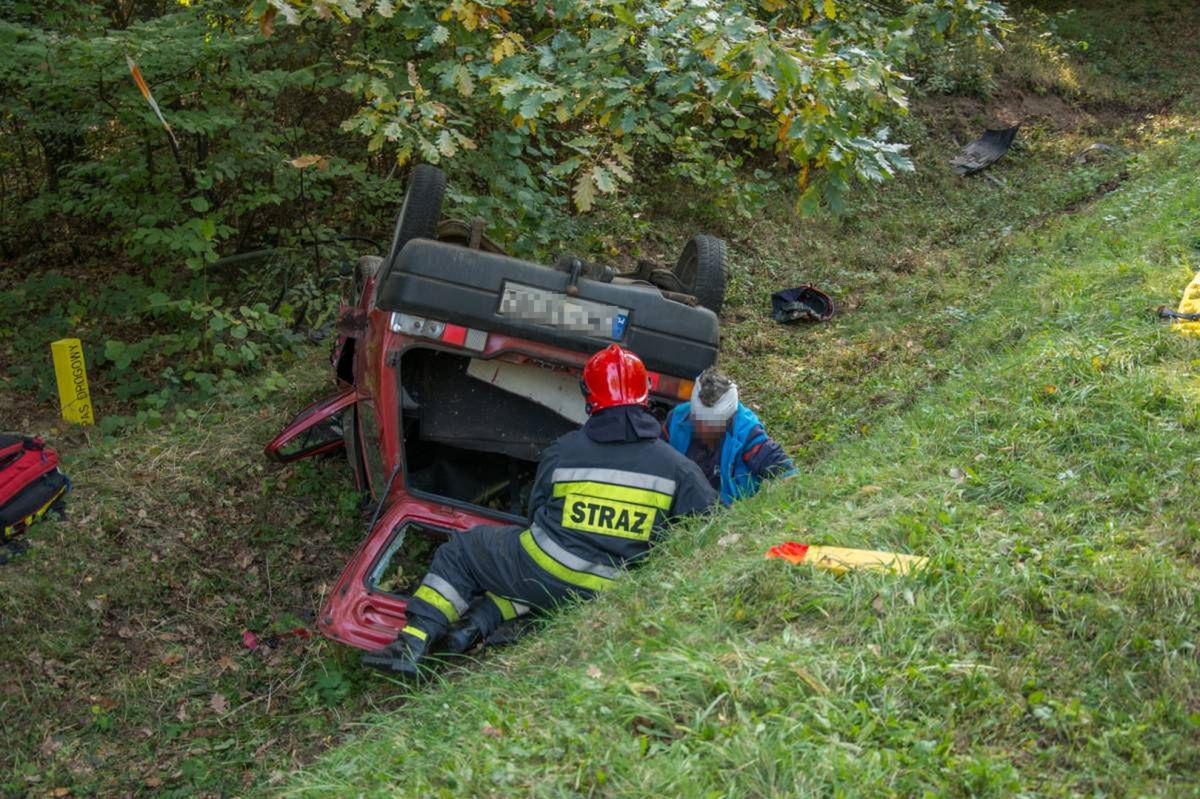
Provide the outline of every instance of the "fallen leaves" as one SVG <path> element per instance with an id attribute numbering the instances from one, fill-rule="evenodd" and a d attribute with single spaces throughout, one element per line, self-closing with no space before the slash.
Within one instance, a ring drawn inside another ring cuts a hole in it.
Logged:
<path id="1" fill-rule="evenodd" d="M 328 157 L 322 155 L 306 154 L 285 162 L 298 169 L 305 169 L 312 166 L 316 166 L 319 171 L 327 171 L 329 167 Z"/>
<path id="2" fill-rule="evenodd" d="M 269 6 L 259 21 L 260 31 L 264 38 L 269 38 L 272 34 L 274 30 L 275 21 L 277 14 L 277 9 Z"/>
<path id="3" fill-rule="evenodd" d="M 229 711 L 229 704 L 227 698 L 222 694 L 218 693 L 214 693 L 211 698 L 209 704 L 211 708 L 215 713 L 223 715 Z"/>

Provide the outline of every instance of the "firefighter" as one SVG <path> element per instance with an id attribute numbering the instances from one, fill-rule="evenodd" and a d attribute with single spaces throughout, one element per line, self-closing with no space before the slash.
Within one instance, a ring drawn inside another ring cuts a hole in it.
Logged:
<path id="1" fill-rule="evenodd" d="M 545 610 L 571 597 L 588 598 L 611 586 L 663 536 L 668 521 L 714 507 L 717 496 L 697 466 L 660 439 L 660 425 L 648 411 L 649 379 L 640 358 L 614 344 L 588 359 L 581 384 L 589 417 L 582 429 L 563 436 L 545 450 L 531 492 L 529 526 L 479 526 L 453 537 L 437 549 L 428 572 L 407 605 L 408 623 L 392 645 L 364 656 L 363 663 L 407 676 L 418 676 L 433 644 L 458 622 L 450 642 L 452 651 L 463 651 L 503 623 L 527 612 Z"/>
<path id="2" fill-rule="evenodd" d="M 710 367 L 695 379 L 690 401 L 674 408 L 663 427 L 663 436 L 675 450 L 686 455 L 700 467 L 725 506 L 756 493 L 765 479 L 775 477 L 791 477 L 799 474 L 793 462 L 778 443 L 769 437 L 756 414 L 740 402 L 736 384 Z"/>

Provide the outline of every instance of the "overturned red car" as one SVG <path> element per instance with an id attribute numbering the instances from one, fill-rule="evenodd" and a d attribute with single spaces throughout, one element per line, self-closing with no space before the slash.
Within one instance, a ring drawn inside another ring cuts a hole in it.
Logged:
<path id="1" fill-rule="evenodd" d="M 578 380 L 589 355 L 615 342 L 637 353 L 651 372 L 651 409 L 662 417 L 691 393 L 692 378 L 715 361 L 719 339 L 718 312 L 725 290 L 724 242 L 701 234 L 689 241 L 673 270 L 642 262 L 635 273 L 624 274 L 565 255 L 550 267 L 508 257 L 483 234 L 480 219 L 470 224 L 440 219 L 446 179 L 442 171 L 426 165 L 415 167 L 387 255 L 359 259 L 350 296 L 339 314 L 333 364 L 337 392 L 302 411 L 265 449 L 267 456 L 281 463 L 344 449 L 360 489 L 370 492 L 378 509 L 368 534 L 349 561 L 318 616 L 318 627 L 328 638 L 367 650 L 390 643 L 406 622 L 404 597 L 384 579 L 412 534 L 446 538 L 478 524 L 525 523 L 529 491 L 542 449 L 587 418 Z"/>

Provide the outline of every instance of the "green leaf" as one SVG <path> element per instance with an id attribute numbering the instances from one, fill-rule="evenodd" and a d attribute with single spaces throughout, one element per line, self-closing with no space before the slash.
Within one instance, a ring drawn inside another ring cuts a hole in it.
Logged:
<path id="1" fill-rule="evenodd" d="M 595 184 L 599 191 L 606 194 L 610 194 L 616 191 L 617 187 L 611 174 L 607 170 L 599 166 L 592 168 L 592 174 Z"/>
<path id="2" fill-rule="evenodd" d="M 619 4 L 612 7 L 613 14 L 622 23 L 630 27 L 636 27 L 638 23 L 635 15 L 623 6 Z"/>
<path id="3" fill-rule="evenodd" d="M 190 203 L 193 210 L 198 213 L 204 213 L 208 211 L 210 206 L 206 198 L 199 196 L 191 199 Z"/>
<path id="4" fill-rule="evenodd" d="M 583 213 L 590 211 L 593 206 L 595 195 L 592 173 L 588 169 L 580 172 L 574 191 L 574 200 L 576 208 Z"/>
<path id="5" fill-rule="evenodd" d="M 797 201 L 797 212 L 806 216 L 814 214 L 820 208 L 821 202 L 821 193 L 819 187 L 815 184 L 808 187 Z"/>
<path id="6" fill-rule="evenodd" d="M 755 73 L 751 78 L 752 85 L 758 95 L 762 100 L 770 102 L 775 96 L 778 90 L 774 81 L 770 78 L 761 74 Z"/>

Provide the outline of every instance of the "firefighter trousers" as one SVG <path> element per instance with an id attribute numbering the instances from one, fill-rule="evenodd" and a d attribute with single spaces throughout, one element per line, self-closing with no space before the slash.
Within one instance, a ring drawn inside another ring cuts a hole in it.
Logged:
<path id="1" fill-rule="evenodd" d="M 455 535 L 437 549 L 428 572 L 407 606 L 408 625 L 401 632 L 431 643 L 442 636 L 450 625 L 468 614 L 485 637 L 504 622 L 533 611 L 544 611 L 574 597 L 587 598 L 611 584 L 619 572 L 613 567 L 584 563 L 560 547 L 537 527 L 503 526 L 479 526 Z"/>

